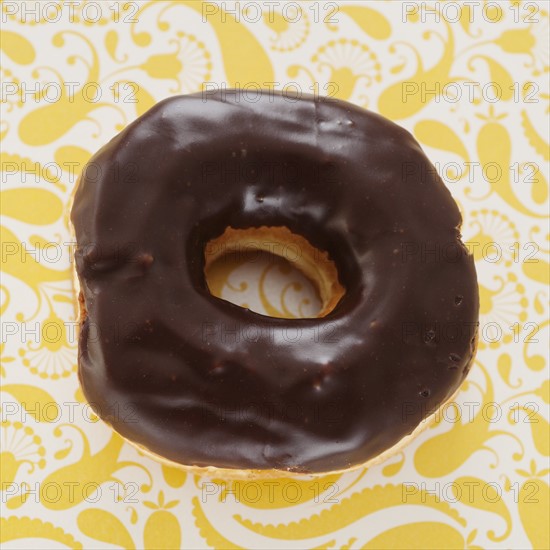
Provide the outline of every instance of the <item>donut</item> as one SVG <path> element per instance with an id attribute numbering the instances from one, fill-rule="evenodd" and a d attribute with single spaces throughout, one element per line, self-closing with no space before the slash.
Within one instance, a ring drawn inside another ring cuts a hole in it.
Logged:
<path id="1" fill-rule="evenodd" d="M 170 97 L 152 107 L 96 153 L 80 175 L 70 217 L 76 239 L 75 262 L 80 310 L 78 373 L 84 395 L 101 419 L 137 448 L 163 462 L 197 472 L 231 476 L 322 474 L 341 472 L 382 461 L 412 439 L 456 393 L 472 365 L 476 353 L 479 301 L 474 259 L 460 239 L 461 215 L 455 201 L 411 133 L 377 114 L 340 100 L 266 90 L 251 97 L 237 88 Z M 283 255 L 315 284 L 323 307 L 315 318 L 281 319 L 260 314 L 211 295 L 205 272 L 224 255 L 253 249 Z"/>

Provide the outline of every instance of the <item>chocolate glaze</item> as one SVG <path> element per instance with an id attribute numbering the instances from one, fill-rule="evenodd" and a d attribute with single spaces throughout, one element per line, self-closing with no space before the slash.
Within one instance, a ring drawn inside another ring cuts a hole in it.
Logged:
<path id="1" fill-rule="evenodd" d="M 71 216 L 77 239 L 76 266 L 87 311 L 79 341 L 79 375 L 84 393 L 98 413 L 122 435 L 171 460 L 186 465 L 324 472 L 360 465 L 400 441 L 455 392 L 466 375 L 475 354 L 479 301 L 474 263 L 460 242 L 461 217 L 455 202 L 414 138 L 405 130 L 382 117 L 345 102 L 309 96 L 300 99 L 266 91 L 255 101 L 234 90 L 175 97 L 162 101 L 120 133 L 94 156 L 79 183 Z M 327 318 L 294 320 L 269 318 L 211 296 L 203 275 L 205 244 L 229 226 L 236 228 L 265 226 L 285 226 L 331 256 L 347 293 Z"/>

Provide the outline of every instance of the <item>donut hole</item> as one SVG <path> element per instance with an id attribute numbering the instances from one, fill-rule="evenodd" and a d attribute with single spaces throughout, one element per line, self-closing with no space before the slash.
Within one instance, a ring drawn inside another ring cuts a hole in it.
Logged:
<path id="1" fill-rule="evenodd" d="M 339 281 L 336 266 L 327 253 L 314 247 L 303 237 L 293 233 L 285 227 L 264 227 L 240 229 L 228 227 L 223 234 L 209 241 L 204 250 L 205 267 L 204 274 L 207 287 L 212 295 L 264 315 L 283 318 L 311 318 L 327 316 L 336 306 L 346 292 Z"/>
<path id="2" fill-rule="evenodd" d="M 255 252 L 229 252 L 221 256 L 211 263 L 205 273 L 206 282 L 211 295 L 263 315 L 281 318 L 314 318 L 318 316 L 323 306 L 316 285 L 284 257 L 263 251 Z"/>

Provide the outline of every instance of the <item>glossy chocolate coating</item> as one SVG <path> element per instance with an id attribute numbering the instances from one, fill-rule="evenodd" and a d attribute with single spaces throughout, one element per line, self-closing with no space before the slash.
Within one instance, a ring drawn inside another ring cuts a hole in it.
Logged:
<path id="1" fill-rule="evenodd" d="M 344 469 L 365 462 L 401 440 L 457 390 L 474 359 L 479 303 L 474 261 L 460 242 L 461 217 L 455 202 L 414 138 L 405 130 L 382 117 L 345 102 L 309 96 L 299 99 L 272 92 L 262 93 L 256 101 L 237 90 L 175 97 L 162 101 L 120 133 L 94 156 L 79 183 L 71 216 L 77 239 L 76 265 L 87 312 L 79 341 L 79 374 L 84 393 L 98 413 L 122 435 L 169 459 L 185 465 L 323 472 Z M 285 226 L 331 256 L 347 293 L 333 311 L 325 318 L 289 320 L 265 317 L 210 295 L 203 274 L 205 244 L 229 227 Z"/>

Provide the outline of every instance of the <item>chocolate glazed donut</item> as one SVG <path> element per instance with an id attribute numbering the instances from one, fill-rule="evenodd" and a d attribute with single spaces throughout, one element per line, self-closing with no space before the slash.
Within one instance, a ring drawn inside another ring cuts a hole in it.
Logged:
<path id="1" fill-rule="evenodd" d="M 121 132 L 95 155 L 81 177 L 71 214 L 77 240 L 76 261 L 82 311 L 79 350 L 79 377 L 85 395 L 99 415 L 126 439 L 169 462 L 197 468 L 312 473 L 340 471 L 375 461 L 416 433 L 421 422 L 452 398 L 469 371 L 475 353 L 479 303 L 474 263 L 460 239 L 461 216 L 455 202 L 414 138 L 405 130 L 382 117 L 345 102 L 305 96 L 298 98 L 266 90 L 252 99 L 237 90 L 173 97 L 162 101 Z M 319 262 L 336 266 L 340 295 L 321 318 L 279 319 L 261 315 L 210 295 L 204 274 L 207 245 L 229 229 L 285 230 L 319 253 Z"/>

